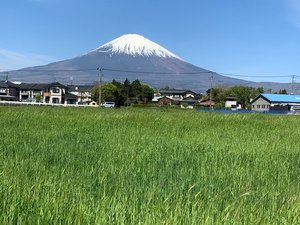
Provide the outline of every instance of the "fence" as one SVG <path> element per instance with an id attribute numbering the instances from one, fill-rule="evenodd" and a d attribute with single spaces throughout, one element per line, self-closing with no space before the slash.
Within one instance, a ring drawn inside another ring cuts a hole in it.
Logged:
<path id="1" fill-rule="evenodd" d="M 32 102 L 26 102 L 10 101 L 0 101 L 0 105 L 13 106 L 27 105 L 32 106 L 53 106 L 70 107 L 98 107 L 98 105 L 87 105 L 71 104 L 58 104 L 48 103 Z"/>

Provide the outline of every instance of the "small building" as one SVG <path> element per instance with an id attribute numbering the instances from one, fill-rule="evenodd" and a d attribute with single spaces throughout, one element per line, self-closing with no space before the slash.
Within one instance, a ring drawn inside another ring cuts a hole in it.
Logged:
<path id="1" fill-rule="evenodd" d="M 98 106 L 98 103 L 95 101 L 93 101 L 88 104 L 91 106 Z"/>
<path id="2" fill-rule="evenodd" d="M 237 109 L 241 109 L 242 108 L 242 104 L 238 103 L 236 99 L 236 97 L 230 96 L 228 97 L 226 97 L 225 106 L 225 108 Z"/>
<path id="3" fill-rule="evenodd" d="M 185 98 L 184 99 L 179 101 L 180 103 L 180 107 L 182 108 L 186 108 L 193 109 L 194 107 L 195 106 L 200 102 L 194 98 L 190 96 Z"/>
<path id="4" fill-rule="evenodd" d="M 216 103 L 214 100 L 203 100 L 201 101 L 200 101 L 199 105 L 203 107 L 214 107 Z"/>
<path id="5" fill-rule="evenodd" d="M 163 97 L 158 97 L 156 103 L 158 105 L 170 105 L 174 104 L 175 101 L 171 98 L 166 96 L 161 96 Z"/>
<path id="6" fill-rule="evenodd" d="M 261 94 L 254 98 L 251 102 L 251 109 L 254 111 L 268 111 L 273 109 L 275 110 L 279 110 L 280 108 L 286 110 L 290 110 L 290 107 L 300 105 L 300 95 L 296 95 L 278 94 Z"/>

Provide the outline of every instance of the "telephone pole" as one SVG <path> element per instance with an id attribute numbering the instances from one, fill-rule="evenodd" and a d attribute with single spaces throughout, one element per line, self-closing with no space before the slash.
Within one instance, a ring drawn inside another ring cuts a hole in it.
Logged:
<path id="1" fill-rule="evenodd" d="M 213 110 L 212 105 L 212 88 L 213 84 L 212 83 L 213 79 L 213 75 L 211 75 L 209 79 L 210 81 L 210 89 L 209 98 L 210 110 L 212 111 Z"/>
<path id="2" fill-rule="evenodd" d="M 101 107 L 102 97 L 102 73 L 103 69 L 102 67 L 98 67 L 97 70 L 98 70 L 99 80 L 99 90 L 98 94 L 99 102 L 99 107 Z"/>
<path id="3" fill-rule="evenodd" d="M 292 75 L 291 78 L 292 78 L 291 87 L 291 94 L 294 94 L 294 87 L 295 75 Z"/>

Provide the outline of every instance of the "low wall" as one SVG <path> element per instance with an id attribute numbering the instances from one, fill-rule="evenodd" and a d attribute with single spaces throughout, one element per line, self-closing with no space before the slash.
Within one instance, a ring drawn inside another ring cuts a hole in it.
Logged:
<path id="1" fill-rule="evenodd" d="M 71 107 L 98 107 L 98 105 L 86 105 L 70 104 L 60 104 L 46 103 L 30 102 L 26 102 L 10 101 L 0 101 L 0 105 L 9 106 L 19 106 L 23 105 L 38 106 L 54 106 Z"/>

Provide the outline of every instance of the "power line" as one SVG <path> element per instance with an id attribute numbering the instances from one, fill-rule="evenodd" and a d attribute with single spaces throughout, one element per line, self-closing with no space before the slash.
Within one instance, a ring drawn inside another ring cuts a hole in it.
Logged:
<path id="1" fill-rule="evenodd" d="M 167 72 L 151 71 L 139 71 L 127 70 L 115 69 L 103 68 L 103 71 L 120 72 L 134 73 L 141 74 L 157 74 L 161 75 L 163 74 L 172 75 L 176 74 L 174 75 L 178 75 L 195 74 L 212 73 L 215 73 L 211 71 L 206 71 L 190 72 Z"/>
<path id="2" fill-rule="evenodd" d="M 292 76 L 290 75 L 247 75 L 243 74 L 223 73 L 219 73 L 212 71 L 207 70 L 205 71 L 180 72 L 169 72 L 149 71 L 127 70 L 120 69 L 102 68 L 102 71 L 119 72 L 129 73 L 136 74 L 146 74 L 167 75 L 190 75 L 211 74 L 218 74 L 226 76 L 236 77 L 247 78 L 289 78 Z M 0 74 L 5 74 L 10 73 L 10 74 L 26 72 L 73 72 L 96 71 L 99 69 L 97 68 L 87 68 L 83 69 L 57 69 L 53 70 L 34 69 L 25 69 L 9 71 L 0 71 Z M 300 78 L 300 75 L 292 75 L 293 79 L 298 78 Z"/>
<path id="3" fill-rule="evenodd" d="M 240 77 L 246 77 L 246 78 L 250 77 L 251 79 L 251 77 L 256 78 L 280 78 L 291 77 L 291 75 L 246 75 L 238 74 L 224 73 L 220 73 L 218 74 L 227 76 Z"/>
<path id="4" fill-rule="evenodd" d="M 63 69 L 53 70 L 49 70 L 33 69 L 25 69 L 9 71 L 0 71 L 0 73 L 7 73 L 7 72 L 11 73 L 28 72 L 69 72 L 86 71 L 97 71 L 96 67 L 95 69 Z"/>

